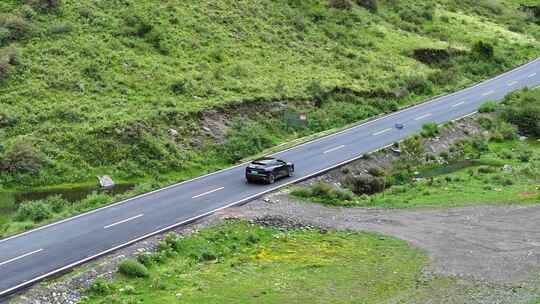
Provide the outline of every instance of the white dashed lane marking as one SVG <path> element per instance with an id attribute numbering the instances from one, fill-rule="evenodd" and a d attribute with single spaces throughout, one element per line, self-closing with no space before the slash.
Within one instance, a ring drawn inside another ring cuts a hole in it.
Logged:
<path id="1" fill-rule="evenodd" d="M 224 189 L 224 187 L 221 187 L 219 188 L 205 192 L 203 193 L 192 197 L 192 199 L 194 199 L 205 196 L 206 195 L 219 191 Z"/>
<path id="2" fill-rule="evenodd" d="M 328 150 L 323 153 L 323 154 L 327 154 L 341 149 L 345 147 L 345 145 L 341 145 L 341 146 L 336 147 Z"/>
<path id="3" fill-rule="evenodd" d="M 122 224 L 133 220 L 141 217 L 145 215 L 143 214 L 139 214 L 139 215 L 131 217 L 121 221 L 105 226 L 104 229 L 106 229 Z"/>
<path id="4" fill-rule="evenodd" d="M 383 134 L 392 130 L 392 128 L 388 128 L 383 130 L 372 134 L 373 136 L 377 136 Z"/>
<path id="5" fill-rule="evenodd" d="M 425 114 L 419 117 L 415 118 L 416 121 L 418 121 L 429 117 L 432 116 L 432 113 L 428 113 L 426 114 Z"/>
<path id="6" fill-rule="evenodd" d="M 0 267 L 1 266 L 14 262 L 18 260 L 29 256 L 37 253 L 43 251 L 43 249 L 39 249 L 32 252 L 27 253 L 17 257 L 11 259 L 0 263 Z"/>

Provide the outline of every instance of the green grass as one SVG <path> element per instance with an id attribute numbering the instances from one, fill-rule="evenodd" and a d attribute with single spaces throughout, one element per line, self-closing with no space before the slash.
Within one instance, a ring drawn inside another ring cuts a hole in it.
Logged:
<path id="1" fill-rule="evenodd" d="M 108 174 L 122 181 L 149 180 L 160 174 L 170 181 L 184 179 L 226 166 L 242 158 L 288 140 L 344 125 L 471 84 L 540 55 L 539 26 L 518 10 L 519 0 L 498 1 L 494 9 L 488 0 L 478 3 L 458 1 L 405 1 L 397 5 L 381 4 L 377 15 L 357 6 L 350 11 L 331 9 L 324 0 L 294 1 L 169 1 L 158 5 L 153 1 L 125 1 L 121 3 L 65 0 L 57 13 L 37 13 L 26 21 L 33 26 L 33 33 L 9 45 L 20 48 L 19 63 L 0 85 L 1 116 L 9 117 L 8 127 L 0 127 L 0 143 L 9 149 L 18 139 L 31 142 L 45 157 L 43 166 L 35 173 L 16 172 L 0 174 L 0 184 L 8 189 L 88 182 L 99 174 Z M 266 117 L 268 124 L 260 124 L 261 116 L 255 114 L 251 125 L 258 132 L 237 134 L 233 129 L 230 133 L 228 150 L 224 151 L 210 139 L 200 135 L 199 112 L 235 104 L 253 104 L 272 100 L 288 100 L 288 110 L 307 112 L 311 123 L 304 130 L 292 130 L 284 127 L 280 116 Z M 415 48 L 449 48 L 463 51 L 444 66 L 423 64 L 411 57 Z M 478 59 L 470 51 L 478 39 L 494 44 L 495 58 L 487 61 Z M 0 3 L 0 13 L 28 15 L 28 8 L 22 9 L 19 1 L 11 0 Z M 387 96 L 397 88 L 407 88 L 410 94 L 389 102 Z M 299 101 L 316 99 L 319 95 L 325 101 L 320 108 Z M 242 150 L 234 144 L 248 139 L 250 149 Z M 180 136 L 174 139 L 167 133 L 170 128 L 178 129 Z M 193 140 L 202 136 L 202 148 Z M 320 83 L 320 91 L 313 90 L 313 83 Z M 252 145 L 253 138 L 265 139 Z"/>
<path id="2" fill-rule="evenodd" d="M 179 301 L 183 303 L 354 303 L 381 303 L 398 296 L 412 295 L 416 293 L 426 259 L 423 253 L 408 246 L 406 242 L 374 234 L 330 231 L 323 234 L 314 230 L 283 230 L 263 227 L 242 222 L 234 222 L 203 230 L 192 236 L 179 239 L 172 237 L 160 246 L 161 251 L 145 261 L 151 274 L 148 278 L 136 279 L 119 274 L 112 283 L 100 288 L 94 287 L 85 303 L 171 303 Z"/>
<path id="3" fill-rule="evenodd" d="M 314 198 L 308 196 L 308 200 L 332 206 L 367 207 L 399 208 L 442 207 L 446 208 L 482 204 L 532 204 L 540 202 L 540 154 L 540 144 L 536 141 L 532 140 L 528 142 L 508 141 L 500 143 L 489 143 L 489 152 L 484 152 L 481 157 L 466 167 L 444 174 L 444 166 L 431 166 L 426 170 L 443 172 L 430 178 L 424 178 L 420 180 L 392 186 L 383 192 L 368 196 L 367 195 L 357 196 L 352 200 L 326 199 L 319 195 Z M 525 151 L 533 157 L 528 161 L 519 160 L 521 151 Z M 512 166 L 512 172 L 503 172 L 503 164 Z M 416 170 L 422 170 L 419 166 Z M 306 198 L 300 195 L 295 196 Z M 293 196 L 297 192 L 293 191 Z"/>

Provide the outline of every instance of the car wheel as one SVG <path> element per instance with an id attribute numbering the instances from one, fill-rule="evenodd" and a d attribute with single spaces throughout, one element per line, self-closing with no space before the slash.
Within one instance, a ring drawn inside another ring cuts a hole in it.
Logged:
<path id="1" fill-rule="evenodd" d="M 268 183 L 270 184 L 274 184 L 275 182 L 275 178 L 274 174 L 270 174 L 268 178 Z"/>

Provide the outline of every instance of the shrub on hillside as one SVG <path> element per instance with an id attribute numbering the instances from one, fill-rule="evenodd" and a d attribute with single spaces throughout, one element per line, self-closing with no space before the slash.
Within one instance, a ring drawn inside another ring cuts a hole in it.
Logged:
<path id="1" fill-rule="evenodd" d="M 342 183 L 347 187 L 353 192 L 358 195 L 366 194 L 370 195 L 384 191 L 385 187 L 385 179 L 380 177 L 376 177 L 369 175 L 355 175 L 349 174 L 343 178 Z"/>
<path id="2" fill-rule="evenodd" d="M 425 151 L 425 149 L 420 136 L 416 135 L 408 138 L 403 141 L 400 145 L 401 148 L 405 158 L 411 160 L 417 160 L 422 158 Z"/>
<path id="3" fill-rule="evenodd" d="M 352 8 L 352 3 L 348 0 L 329 0 L 329 6 L 336 9 L 347 10 L 353 9 Z"/>
<path id="4" fill-rule="evenodd" d="M 417 60 L 428 65 L 445 63 L 448 62 L 451 56 L 449 50 L 445 49 L 422 48 L 413 50 L 413 57 Z"/>
<path id="5" fill-rule="evenodd" d="M 23 203 L 18 206 L 17 212 L 15 217 L 17 221 L 23 221 L 30 220 L 36 222 L 40 222 L 44 220 L 49 219 L 52 215 L 52 214 L 46 203 L 43 201 L 30 201 L 32 202 Z"/>
<path id="6" fill-rule="evenodd" d="M 149 277 L 149 272 L 147 268 L 136 260 L 128 259 L 120 263 L 118 270 L 120 273 L 128 277 L 139 278 Z"/>
<path id="7" fill-rule="evenodd" d="M 26 0 L 25 3 L 33 7 L 37 10 L 39 10 L 45 12 L 50 12 L 55 11 L 59 9 L 61 5 L 61 0 Z"/>
<path id="8" fill-rule="evenodd" d="M 31 32 L 32 28 L 29 22 L 22 17 L 10 14 L 0 15 L 0 40 L 0 45 L 4 44 L 11 41 L 17 41 L 27 37 Z"/>
<path id="9" fill-rule="evenodd" d="M 255 155 L 267 148 L 271 147 L 274 143 L 271 133 L 262 125 L 252 122 L 244 123 L 246 122 L 235 122 L 227 137 L 227 142 L 219 147 L 223 153 L 230 161 L 235 162 L 251 155 Z"/>
<path id="10" fill-rule="evenodd" d="M 499 116 L 504 120 L 517 126 L 521 133 L 531 136 L 540 137 L 540 94 L 538 90 L 530 91 L 525 90 L 521 92 L 507 96 L 504 103 L 505 104 Z"/>
<path id="11" fill-rule="evenodd" d="M 421 135 L 426 138 L 430 138 L 435 137 L 440 134 L 439 126 L 435 123 L 427 123 L 422 126 L 422 128 Z"/>
<path id="12" fill-rule="evenodd" d="M 494 101 L 489 101 L 484 103 L 480 106 L 479 111 L 481 113 L 490 113 L 495 112 L 498 106 L 498 103 Z"/>
<path id="13" fill-rule="evenodd" d="M 334 187 L 324 182 L 319 182 L 308 188 L 298 188 L 292 191 L 292 195 L 303 198 L 309 199 L 313 199 L 319 202 L 329 205 L 339 205 L 352 200 L 354 196 L 349 191 L 345 191 Z"/>
<path id="14" fill-rule="evenodd" d="M 494 48 L 492 44 L 483 41 L 479 41 L 474 44 L 473 48 L 473 52 L 479 57 L 483 59 L 492 59 L 494 56 Z"/>
<path id="15" fill-rule="evenodd" d="M 24 139 L 20 139 L 8 148 L 4 155 L 0 159 L 0 169 L 13 173 L 37 173 L 45 163 L 45 157 L 34 146 L 30 141 Z"/>
<path id="16" fill-rule="evenodd" d="M 0 82 L 6 80 L 14 69 L 16 65 L 20 64 L 20 52 L 17 48 L 11 47 L 0 49 Z M 0 46 L 1 42 L 0 40 Z"/>
<path id="17" fill-rule="evenodd" d="M 433 91 L 433 84 L 427 79 L 423 76 L 411 76 L 413 77 L 409 77 L 405 78 L 404 83 L 406 87 L 406 89 L 410 92 L 412 92 L 418 95 L 428 95 L 432 93 Z"/>
<path id="18" fill-rule="evenodd" d="M 97 278 L 92 284 L 89 289 L 90 292 L 102 296 L 108 294 L 111 290 L 112 288 L 110 283 L 109 283 L 105 280 L 101 278 Z"/>
<path id="19" fill-rule="evenodd" d="M 17 122 L 17 118 L 10 114 L 9 113 L 0 111 L 0 129 L 2 128 L 6 128 L 15 126 Z"/>
<path id="20" fill-rule="evenodd" d="M 356 0 L 355 2 L 360 6 L 365 8 L 371 12 L 375 13 L 378 12 L 379 7 L 378 0 Z"/>

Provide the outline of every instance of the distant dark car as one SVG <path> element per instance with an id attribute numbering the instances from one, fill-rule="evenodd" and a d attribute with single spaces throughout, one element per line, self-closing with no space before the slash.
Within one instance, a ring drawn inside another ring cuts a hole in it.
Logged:
<path id="1" fill-rule="evenodd" d="M 288 177 L 293 176 L 294 172 L 294 164 L 277 159 L 273 158 L 261 158 L 263 159 L 258 159 L 250 163 L 246 168 L 246 178 L 248 182 L 265 182 L 269 184 L 273 184 L 277 179 L 284 177 Z"/>

